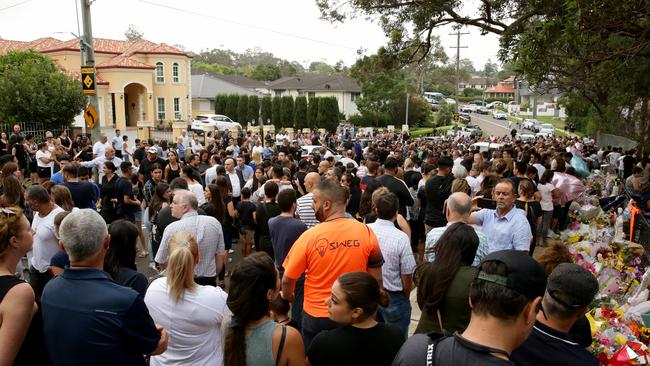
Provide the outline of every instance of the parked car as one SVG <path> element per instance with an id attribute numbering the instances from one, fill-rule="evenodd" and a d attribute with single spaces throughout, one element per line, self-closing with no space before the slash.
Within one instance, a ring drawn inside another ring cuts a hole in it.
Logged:
<path id="1" fill-rule="evenodd" d="M 306 146 L 301 146 L 302 151 L 301 153 L 301 157 L 304 158 L 309 158 L 315 153 L 320 153 L 320 149 L 324 147 L 320 145 L 304 145 Z M 339 161 L 342 157 L 341 155 L 336 153 L 336 152 L 329 148 L 327 148 L 327 152 L 325 154 L 325 158 L 332 156 L 334 157 L 335 161 Z"/>
<path id="2" fill-rule="evenodd" d="M 489 109 L 493 109 L 497 107 L 505 107 L 505 104 L 502 102 L 498 101 L 494 101 L 494 102 L 489 103 L 485 106 Z"/>
<path id="3" fill-rule="evenodd" d="M 551 124 L 546 123 L 540 125 L 540 129 L 536 135 L 540 136 L 549 137 L 554 136 L 555 132 L 555 127 Z"/>
<path id="4" fill-rule="evenodd" d="M 494 110 L 492 113 L 492 117 L 496 119 L 505 120 L 507 119 L 507 113 L 503 111 L 499 110 Z"/>
<path id="5" fill-rule="evenodd" d="M 476 110 L 477 113 L 482 114 L 489 114 L 489 109 L 487 107 L 483 106 L 478 106 Z"/>
<path id="6" fill-rule="evenodd" d="M 517 140 L 526 141 L 532 141 L 536 139 L 536 135 L 534 134 L 523 133 L 521 134 L 517 134 L 516 137 Z"/>
<path id="7" fill-rule="evenodd" d="M 452 98 L 446 98 L 444 99 L 447 104 L 455 105 L 456 104 L 456 100 Z"/>
<path id="8" fill-rule="evenodd" d="M 540 128 L 539 126 L 541 125 L 540 122 L 535 119 L 524 119 L 522 123 L 522 127 L 529 130 L 533 132 L 539 132 Z"/>
<path id="9" fill-rule="evenodd" d="M 478 137 L 482 136 L 482 131 L 479 126 L 472 125 L 464 127 L 459 126 L 455 125 L 447 131 L 447 135 L 450 136 L 474 137 Z"/>
<path id="10" fill-rule="evenodd" d="M 242 128 L 241 124 L 232 120 L 228 117 L 224 115 L 212 114 L 207 114 L 205 115 L 198 115 L 192 122 L 191 126 L 191 130 L 200 134 L 206 131 L 210 127 L 214 127 L 215 130 L 222 131 L 228 130 L 232 131 L 237 130 L 241 132 Z"/>
<path id="11" fill-rule="evenodd" d="M 434 101 L 429 103 L 430 106 L 432 111 L 439 111 L 440 109 L 440 104 L 438 102 Z"/>
<path id="12" fill-rule="evenodd" d="M 487 104 L 484 101 L 480 100 L 473 100 L 475 101 L 471 101 L 468 103 L 473 104 L 479 106 L 484 106 Z"/>
<path id="13" fill-rule="evenodd" d="M 466 104 L 462 106 L 461 106 L 459 110 L 460 112 L 473 113 L 477 111 L 478 106 L 474 104 Z"/>
<path id="14" fill-rule="evenodd" d="M 459 118 L 461 123 L 469 124 L 471 121 L 471 116 L 469 113 L 463 112 L 459 112 Z"/>

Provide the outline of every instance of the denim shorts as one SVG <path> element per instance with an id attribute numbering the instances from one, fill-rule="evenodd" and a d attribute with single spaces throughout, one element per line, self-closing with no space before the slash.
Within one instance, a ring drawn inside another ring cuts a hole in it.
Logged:
<path id="1" fill-rule="evenodd" d="M 143 209 L 139 208 L 134 212 L 135 221 L 138 222 L 142 222 L 143 214 L 142 210 Z"/>

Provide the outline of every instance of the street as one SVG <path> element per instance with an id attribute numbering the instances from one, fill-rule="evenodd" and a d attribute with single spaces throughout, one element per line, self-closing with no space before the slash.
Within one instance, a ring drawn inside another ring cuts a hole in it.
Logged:
<path id="1" fill-rule="evenodd" d="M 508 128 L 508 120 L 498 120 L 493 118 L 490 114 L 486 115 L 475 113 L 471 113 L 471 120 L 472 124 L 478 125 L 484 132 L 484 136 L 488 136 L 492 135 L 499 136 L 510 135 L 511 128 Z M 517 125 L 513 123 L 513 127 Z"/>

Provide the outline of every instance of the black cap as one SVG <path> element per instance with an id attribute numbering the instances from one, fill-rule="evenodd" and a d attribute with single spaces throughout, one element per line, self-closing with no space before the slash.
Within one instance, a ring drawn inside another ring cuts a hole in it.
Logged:
<path id="1" fill-rule="evenodd" d="M 521 294 L 532 300 L 538 297 L 543 296 L 546 288 L 547 278 L 546 274 L 540 264 L 527 254 L 522 251 L 512 250 L 502 250 L 490 254 L 483 259 L 479 268 L 482 268 L 483 264 L 490 261 L 494 261 L 502 263 L 506 266 L 506 275 L 490 274 L 480 270 L 477 275 L 478 279 L 504 286 Z"/>
<path id="2" fill-rule="evenodd" d="M 547 292 L 555 301 L 569 309 L 577 310 L 586 307 L 590 305 L 598 291 L 599 286 L 597 280 L 590 272 L 576 264 L 570 263 L 563 263 L 558 265 L 548 277 Z"/>

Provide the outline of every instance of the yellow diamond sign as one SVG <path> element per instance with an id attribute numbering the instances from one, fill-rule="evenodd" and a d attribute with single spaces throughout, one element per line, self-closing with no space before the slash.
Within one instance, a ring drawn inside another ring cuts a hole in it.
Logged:
<path id="1" fill-rule="evenodd" d="M 82 67 L 81 70 L 82 90 L 84 94 L 95 95 L 95 76 L 93 67 Z"/>
<path id="2" fill-rule="evenodd" d="M 97 112 L 95 108 L 94 108 L 92 104 L 88 104 L 84 112 L 84 119 L 89 128 L 94 128 L 94 127 L 99 121 L 99 117 Z"/>

